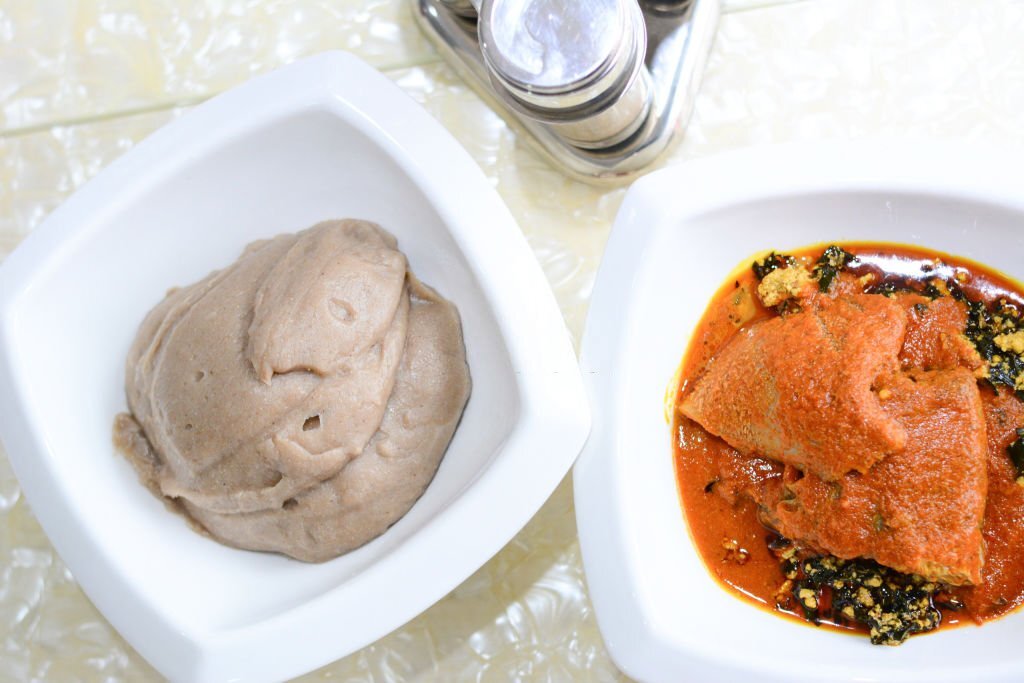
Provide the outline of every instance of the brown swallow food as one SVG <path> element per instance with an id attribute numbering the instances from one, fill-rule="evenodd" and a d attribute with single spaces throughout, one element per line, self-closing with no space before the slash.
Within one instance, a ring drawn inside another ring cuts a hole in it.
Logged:
<path id="1" fill-rule="evenodd" d="M 323 222 L 307 230 L 249 244 L 236 262 L 194 284 L 170 292 L 143 320 L 125 364 L 129 412 L 116 417 L 115 440 L 147 487 L 215 540 L 239 548 L 279 552 L 311 563 L 330 559 L 375 539 L 409 510 L 434 476 L 468 400 L 470 381 L 459 316 L 454 306 L 412 275 L 394 237 L 372 222 L 353 220 Z"/>

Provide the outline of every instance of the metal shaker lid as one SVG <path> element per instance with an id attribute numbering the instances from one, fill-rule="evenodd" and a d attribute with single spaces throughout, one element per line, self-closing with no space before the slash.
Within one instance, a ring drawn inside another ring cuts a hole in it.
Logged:
<path id="1" fill-rule="evenodd" d="M 519 99 L 544 107 L 551 96 L 568 95 L 591 89 L 605 80 L 613 81 L 621 75 L 622 67 L 628 69 L 632 61 L 627 55 L 634 47 L 629 29 L 631 18 L 627 3 L 635 4 L 635 0 L 484 0 L 481 7 L 479 26 L 481 47 L 484 58 L 494 75 Z"/>

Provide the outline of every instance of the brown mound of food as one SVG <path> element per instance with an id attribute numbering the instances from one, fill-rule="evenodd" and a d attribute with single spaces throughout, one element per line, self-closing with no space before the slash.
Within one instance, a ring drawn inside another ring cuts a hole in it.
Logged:
<path id="1" fill-rule="evenodd" d="M 467 401 L 470 385 L 459 318 L 454 306 L 411 275 L 394 238 L 377 225 L 363 221 L 330 221 L 301 232 L 251 244 L 235 263 L 190 286 L 172 291 L 145 317 L 127 360 L 126 390 L 131 415 L 118 416 L 114 437 L 154 494 L 166 498 L 219 541 L 241 548 L 281 552 L 306 561 L 326 561 L 379 535 L 408 511 L 433 477 Z"/>

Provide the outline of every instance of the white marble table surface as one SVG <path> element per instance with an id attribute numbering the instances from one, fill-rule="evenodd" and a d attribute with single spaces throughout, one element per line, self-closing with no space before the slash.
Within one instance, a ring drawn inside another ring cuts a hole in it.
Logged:
<path id="1" fill-rule="evenodd" d="M 544 269 L 575 338 L 581 333 L 593 279 L 623 189 L 599 189 L 566 179 L 542 161 L 442 63 L 413 24 L 407 0 L 1 0 L 0 5 L 0 259 L 76 188 L 151 132 L 203 100 L 258 73 L 325 49 L 346 48 L 378 67 L 439 119 L 471 153 L 508 203 Z M 1014 0 L 725 0 L 726 7 L 690 127 L 666 165 L 741 147 L 786 141 L 894 137 L 971 140 L 1018 150 L 1024 144 L 1024 1 Z M 530 523 L 496 557 L 428 611 L 376 643 L 301 680 L 378 681 L 448 680 L 551 681 L 624 679 L 609 660 L 597 630 L 580 565 L 571 488 L 567 479 Z M 5 456 L 0 451 L 0 681 L 152 681 L 161 678 L 96 612 L 53 550 L 22 497 Z"/>

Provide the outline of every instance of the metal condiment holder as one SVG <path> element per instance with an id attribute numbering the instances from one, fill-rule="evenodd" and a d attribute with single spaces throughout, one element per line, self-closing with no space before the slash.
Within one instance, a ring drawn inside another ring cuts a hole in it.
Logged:
<path id="1" fill-rule="evenodd" d="M 689 118 L 716 28 L 721 5 L 717 0 L 609 0 L 412 0 L 418 23 L 444 57 L 471 86 L 515 128 L 525 134 L 551 162 L 584 181 L 625 181 L 645 169 L 665 152 Z M 549 76 L 543 56 L 555 53 L 560 81 Z M 539 4 L 547 14 L 531 17 L 511 14 Z"/>

